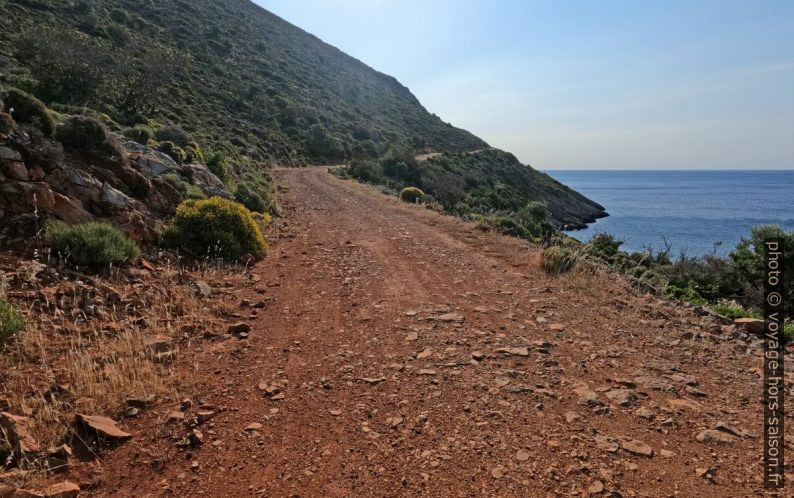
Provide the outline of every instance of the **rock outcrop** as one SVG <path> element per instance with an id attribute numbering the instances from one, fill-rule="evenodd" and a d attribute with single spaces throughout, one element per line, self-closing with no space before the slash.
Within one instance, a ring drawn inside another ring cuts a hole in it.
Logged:
<path id="1" fill-rule="evenodd" d="M 57 142 L 39 138 L 39 143 L 23 131 L 16 131 L 7 136 L 0 135 L 0 238 L 6 243 L 22 242 L 29 239 L 44 218 L 53 218 L 69 223 L 100 219 L 109 221 L 138 241 L 145 243 L 155 241 L 158 226 L 168 221 L 184 197 L 164 175 L 174 175 L 188 183 L 193 183 L 208 196 L 232 197 L 223 184 L 204 164 L 198 163 L 179 165 L 169 156 L 150 147 L 118 137 L 124 145 L 126 158 L 111 166 L 64 154 Z M 41 153 L 45 147 L 50 153 Z"/>

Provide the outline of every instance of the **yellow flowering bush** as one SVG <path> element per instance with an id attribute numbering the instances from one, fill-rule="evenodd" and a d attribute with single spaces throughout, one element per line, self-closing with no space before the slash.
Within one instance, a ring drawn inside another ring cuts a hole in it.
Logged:
<path id="1" fill-rule="evenodd" d="M 420 189 L 416 187 L 406 187 L 401 190 L 399 198 L 403 201 L 414 203 L 418 202 L 420 198 L 424 196 L 424 192 Z"/>
<path id="2" fill-rule="evenodd" d="M 262 234 L 259 224 L 249 210 L 239 203 L 218 197 L 213 197 L 208 199 L 188 200 L 180 204 L 173 219 L 164 236 L 165 245 L 181 249 L 196 257 L 217 257 L 227 260 L 235 260 L 245 255 L 262 256 L 266 251 L 267 243 Z"/>

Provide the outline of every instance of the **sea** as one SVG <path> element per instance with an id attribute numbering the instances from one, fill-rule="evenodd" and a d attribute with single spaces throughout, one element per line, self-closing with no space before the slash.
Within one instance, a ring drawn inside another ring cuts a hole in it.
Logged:
<path id="1" fill-rule="evenodd" d="M 776 223 L 788 230 L 794 230 L 794 170 L 764 170 L 760 171 L 668 170 L 553 170 L 546 173 L 605 207 L 609 216 L 589 225 L 587 229 L 572 231 L 568 234 L 582 241 L 588 241 L 594 234 L 604 232 L 609 233 L 624 241 L 623 250 L 636 251 L 648 249 L 661 250 L 669 245 L 672 249 L 671 256 L 677 257 L 681 255 L 698 256 L 714 252 L 721 256 L 728 254 L 753 226 Z"/>

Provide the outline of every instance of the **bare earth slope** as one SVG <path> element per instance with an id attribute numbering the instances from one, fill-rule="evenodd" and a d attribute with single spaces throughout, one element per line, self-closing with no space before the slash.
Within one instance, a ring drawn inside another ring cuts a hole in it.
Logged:
<path id="1" fill-rule="evenodd" d="M 217 415 L 197 427 L 205 439 L 199 448 L 179 450 L 172 440 L 187 431 L 179 424 L 166 422 L 166 414 L 179 406 L 159 406 L 142 417 L 122 424 L 135 437 L 81 477 L 95 480 L 94 494 L 105 496 L 606 496 L 748 496 L 761 492 L 761 412 L 758 350 L 739 340 L 727 340 L 716 324 L 689 311 L 640 294 L 615 278 L 575 275 L 553 280 L 537 269 L 537 250 L 518 240 L 479 231 L 474 226 L 386 196 L 372 188 L 332 177 L 324 168 L 282 170 L 279 183 L 288 186 L 285 219 L 276 227 L 270 252 L 256 270 L 262 280 L 239 292 L 239 299 L 267 303 L 251 321 L 251 336 L 243 340 L 226 336 L 184 349 L 175 368 L 195 379 L 189 416 L 208 404 Z"/>

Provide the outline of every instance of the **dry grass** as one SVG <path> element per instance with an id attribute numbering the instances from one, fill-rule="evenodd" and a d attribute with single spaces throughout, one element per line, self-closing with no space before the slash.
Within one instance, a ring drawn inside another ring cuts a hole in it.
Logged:
<path id="1" fill-rule="evenodd" d="M 9 400 L 13 414 L 29 416 L 34 421 L 32 433 L 43 449 L 62 444 L 72 436 L 72 422 L 75 412 L 102 415 L 119 420 L 127 399 L 153 395 L 162 400 L 178 400 L 182 391 L 191 387 L 178 382 L 169 363 L 156 363 L 147 352 L 146 340 L 158 336 L 170 337 L 175 351 L 207 332 L 223 331 L 223 319 L 219 311 L 225 289 L 243 286 L 248 268 L 232 268 L 207 262 L 194 269 L 186 269 L 175 264 L 165 264 L 152 271 L 136 268 L 119 272 L 107 279 L 91 276 L 68 275 L 68 270 L 55 277 L 43 265 L 29 263 L 19 266 L 0 259 L 0 268 L 6 276 L 9 299 L 23 311 L 28 321 L 27 330 L 8 343 L 0 352 L 0 397 Z M 197 296 L 190 283 L 198 279 L 207 281 L 219 296 L 209 300 Z M 19 477 L 17 485 L 29 485 L 32 479 L 40 479 L 35 462 L 29 474 Z M 0 441 L 0 459 L 3 452 Z"/>

